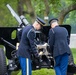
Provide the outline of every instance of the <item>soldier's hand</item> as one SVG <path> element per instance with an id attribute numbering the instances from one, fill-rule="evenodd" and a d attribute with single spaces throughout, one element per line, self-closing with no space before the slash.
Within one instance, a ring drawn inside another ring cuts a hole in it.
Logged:
<path id="1" fill-rule="evenodd" d="M 35 54 L 35 57 L 34 61 L 36 65 L 40 65 L 41 60 L 39 54 Z"/>
<path id="2" fill-rule="evenodd" d="M 40 57 L 38 53 L 36 53 L 35 56 L 36 59 L 40 59 Z"/>

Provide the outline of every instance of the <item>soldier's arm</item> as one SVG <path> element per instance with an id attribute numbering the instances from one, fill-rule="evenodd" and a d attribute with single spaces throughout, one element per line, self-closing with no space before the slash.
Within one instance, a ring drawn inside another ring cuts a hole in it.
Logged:
<path id="1" fill-rule="evenodd" d="M 67 40 L 69 46 L 70 43 L 70 39 L 69 35 L 67 35 Z"/>
<path id="2" fill-rule="evenodd" d="M 64 28 L 66 32 L 67 38 L 67 42 L 69 46 L 70 43 L 70 39 L 69 34 L 66 28 Z"/>
<path id="3" fill-rule="evenodd" d="M 48 43 L 49 45 L 51 50 L 53 50 L 54 40 L 55 42 L 54 37 L 54 32 L 53 34 L 52 30 L 49 31 Z"/>
<path id="4" fill-rule="evenodd" d="M 38 52 L 35 41 L 35 36 L 36 36 L 34 32 L 34 31 L 31 30 L 28 34 L 27 36 L 29 40 L 32 52 L 34 55 L 38 56 Z"/>

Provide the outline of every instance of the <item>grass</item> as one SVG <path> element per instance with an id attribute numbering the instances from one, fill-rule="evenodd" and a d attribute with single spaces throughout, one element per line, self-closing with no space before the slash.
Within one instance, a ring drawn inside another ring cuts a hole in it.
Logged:
<path id="1" fill-rule="evenodd" d="M 76 64 L 76 49 L 73 48 L 71 51 L 72 51 L 74 59 L 74 63 Z"/>
<path id="2" fill-rule="evenodd" d="M 51 75 L 49 74 L 54 75 L 55 75 L 55 73 L 53 69 L 49 69 L 43 68 L 43 69 L 32 71 L 32 75 Z M 21 71 L 17 72 L 13 72 L 12 75 L 21 75 Z"/>
<path id="3" fill-rule="evenodd" d="M 43 69 L 32 71 L 32 75 L 55 75 L 54 69 L 49 69 L 43 68 Z M 75 65 L 76 63 L 76 49 L 71 49 L 73 54 Z M 12 75 L 21 75 L 21 71 L 16 71 L 18 72 L 13 72 Z M 75 73 L 75 75 L 76 75 L 76 74 Z"/>

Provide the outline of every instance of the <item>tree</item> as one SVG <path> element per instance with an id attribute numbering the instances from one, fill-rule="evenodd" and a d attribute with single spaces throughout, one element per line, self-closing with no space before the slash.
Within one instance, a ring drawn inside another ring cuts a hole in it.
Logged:
<path id="1" fill-rule="evenodd" d="M 58 16 L 57 16 L 59 20 L 59 24 L 62 24 L 66 15 L 70 12 L 74 10 L 76 10 L 76 2 L 71 0 L 66 0 L 66 2 L 65 2 L 65 0 L 63 1 L 62 0 L 58 0 L 58 1 L 56 0 L 51 1 L 51 0 L 42 0 L 42 1 L 39 0 L 39 1 L 38 0 L 34 0 L 32 1 L 33 3 L 31 4 L 31 0 L 24 0 L 25 1 L 25 4 L 27 7 L 29 13 L 32 18 L 35 18 L 37 14 L 37 12 L 36 12 L 38 9 L 40 9 L 39 11 L 41 12 L 44 12 L 44 14 L 43 15 L 44 17 L 48 17 L 50 13 L 53 12 L 52 14 L 58 13 L 56 15 L 58 14 Z M 37 4 L 38 2 L 41 2 L 41 5 L 39 3 L 38 5 L 40 8 L 37 7 L 37 8 L 35 8 L 37 5 L 36 6 L 34 4 Z M 65 5 L 65 8 L 64 7 L 62 8 L 63 5 L 64 5 L 64 3 L 66 3 L 67 2 L 67 5 Z M 69 6 L 67 6 L 68 5 L 68 2 L 71 4 Z M 34 11 L 36 9 L 36 11 Z M 31 14 L 33 14 L 33 16 Z M 48 18 L 46 20 L 48 20 Z M 43 6 L 44 6 L 44 9 Z M 33 7 L 34 7 L 34 10 Z M 62 7 L 60 8 L 60 7 Z M 59 10 L 61 10 L 59 11 Z M 35 14 L 36 13 L 36 15 Z M 64 2 L 64 3 L 63 3 Z M 31 9 L 30 8 L 31 8 Z M 55 12 L 56 11 L 56 12 Z"/>
<path id="2" fill-rule="evenodd" d="M 69 15 L 72 14 L 76 15 L 75 12 L 71 13 L 70 12 L 74 10 L 76 10 L 76 1 L 74 0 L 12 0 L 14 1 L 8 0 L 2 0 L 0 3 L 0 26 L 17 26 L 18 24 L 16 20 L 14 19 L 5 5 L 8 3 L 12 6 L 12 7 L 19 15 L 19 16 L 23 14 L 31 24 L 32 21 L 32 24 L 35 19 L 37 15 L 38 16 L 42 18 L 44 18 L 44 19 L 48 25 L 48 22 L 49 18 L 56 17 L 59 19 L 59 24 L 61 24 L 65 22 L 68 21 L 69 24 L 70 20 L 72 21 L 70 17 L 69 22 L 68 20 L 69 16 L 73 18 L 74 17 Z M 68 19 L 67 17 L 68 15 Z M 66 21 L 65 20 L 66 18 Z"/>
<path id="3" fill-rule="evenodd" d="M 15 0 L 13 0 L 13 2 L 10 0 L 1 0 L 0 3 L 0 27 L 12 27 L 10 26 L 14 27 L 12 26 L 17 26 L 18 24 L 16 20 L 14 19 L 16 18 L 13 18 L 10 12 L 6 6 L 6 4 L 10 3 L 9 4 L 13 7 L 11 8 L 15 8 L 14 9 L 17 13 L 16 9 L 17 5 L 17 1 Z"/>
<path id="4" fill-rule="evenodd" d="M 19 9 L 17 9 L 19 16 L 23 15 L 23 1 L 22 0 L 18 0 L 18 4 L 17 2 L 18 6 L 17 8 Z"/>
<path id="5" fill-rule="evenodd" d="M 76 4 L 73 4 L 71 5 L 66 8 L 62 9 L 60 13 L 58 18 L 59 20 L 59 24 L 62 24 L 65 16 L 70 12 L 74 10 L 76 10 Z"/>

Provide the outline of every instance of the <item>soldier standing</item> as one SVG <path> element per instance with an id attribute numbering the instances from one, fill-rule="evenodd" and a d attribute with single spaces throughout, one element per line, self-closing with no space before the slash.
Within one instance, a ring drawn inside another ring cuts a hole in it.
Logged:
<path id="1" fill-rule="evenodd" d="M 19 59 L 20 64 L 22 71 L 22 75 L 32 75 L 32 74 L 31 71 L 32 73 L 31 62 L 31 52 L 34 54 L 35 58 L 39 59 L 39 56 L 38 51 L 36 47 L 35 40 L 36 35 L 35 30 L 37 30 L 41 29 L 41 28 L 45 23 L 41 18 L 37 17 L 37 18 L 33 24 L 34 25 L 25 26 L 23 29 L 21 38 L 19 47 L 17 53 L 17 55 Z"/>
<path id="2" fill-rule="evenodd" d="M 53 57 L 54 57 L 56 63 L 54 67 L 56 75 L 66 75 L 67 71 L 69 57 L 70 53 L 70 49 L 68 45 L 69 43 L 68 33 L 66 29 L 63 27 L 59 27 L 58 20 L 59 19 L 54 18 L 49 21 L 49 22 L 51 26 L 51 28 L 49 32 L 49 37 L 48 41 L 50 46 L 50 50 L 51 49 L 53 53 Z"/>

